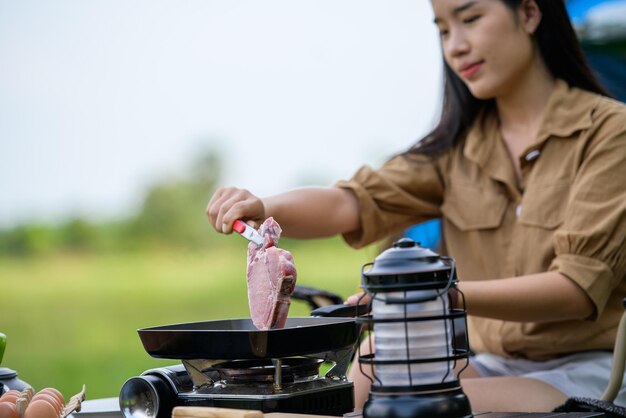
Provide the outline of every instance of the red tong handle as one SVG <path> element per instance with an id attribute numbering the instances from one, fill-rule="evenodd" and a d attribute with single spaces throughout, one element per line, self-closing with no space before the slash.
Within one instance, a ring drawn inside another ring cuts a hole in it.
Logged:
<path id="1" fill-rule="evenodd" d="M 240 234 L 244 233 L 246 229 L 247 224 L 246 224 L 242 221 L 238 219 L 234 221 L 233 226 L 233 230 L 234 230 Z"/>

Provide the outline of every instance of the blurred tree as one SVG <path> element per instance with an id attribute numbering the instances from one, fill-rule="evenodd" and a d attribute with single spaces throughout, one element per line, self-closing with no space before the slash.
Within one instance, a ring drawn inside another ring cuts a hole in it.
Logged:
<path id="1" fill-rule="evenodd" d="M 5 254 L 13 256 L 32 256 L 41 255 L 50 251 L 58 244 L 58 238 L 55 228 L 49 226 L 37 224 L 21 225 L 11 229 L 0 232 L 0 254 Z"/>
<path id="2" fill-rule="evenodd" d="M 68 221 L 59 227 L 59 243 L 64 248 L 73 251 L 87 251 L 99 249 L 99 232 L 95 225 L 84 219 L 78 217 Z"/>
<path id="3" fill-rule="evenodd" d="M 221 158 L 215 150 L 198 152 L 198 157 L 192 161 L 186 174 L 178 179 L 170 178 L 155 184 L 148 190 L 137 214 L 121 221 L 93 223 L 80 217 L 75 217 L 58 226 L 48 226 L 33 224 L 22 225 L 8 230 L 0 231 L 0 255 L 23 256 L 35 256 L 55 250 L 65 250 L 85 252 L 96 251 L 140 250 L 152 246 L 191 249 L 209 247 L 211 239 L 211 229 L 204 213 L 206 205 L 218 182 L 221 170 Z"/>
<path id="4" fill-rule="evenodd" d="M 219 179 L 222 168 L 221 158 L 217 152 L 213 150 L 210 150 L 200 153 L 198 158 L 191 162 L 190 176 L 193 183 L 214 189 Z"/>
<path id="5" fill-rule="evenodd" d="M 129 223 L 128 233 L 134 238 L 145 244 L 161 246 L 175 246 L 189 248 L 206 247 L 209 243 L 210 226 L 206 219 L 204 212 L 209 198 L 218 183 L 221 167 L 219 155 L 214 151 L 209 151 L 202 154 L 192 162 L 187 179 L 177 180 L 167 180 L 156 184 L 149 189 L 138 213 Z"/>

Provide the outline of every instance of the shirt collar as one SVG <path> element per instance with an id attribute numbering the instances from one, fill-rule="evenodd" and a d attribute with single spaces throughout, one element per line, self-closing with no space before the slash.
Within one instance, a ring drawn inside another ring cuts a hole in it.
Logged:
<path id="1" fill-rule="evenodd" d="M 590 101 L 596 102 L 598 99 L 593 94 L 578 88 L 572 88 L 563 80 L 557 78 L 554 90 L 550 97 L 544 118 L 538 134 L 536 144 L 543 143 L 551 136 L 560 137 L 571 137 L 573 133 L 582 130 L 587 129 L 592 126 L 592 111 L 595 106 L 590 106 Z"/>
<path id="2" fill-rule="evenodd" d="M 500 139 L 500 135 L 497 117 L 492 105 L 488 104 L 477 117 L 473 125 L 468 132 L 463 148 L 463 152 L 466 158 L 474 162 L 493 178 L 505 183 L 515 184 L 515 174 L 511 164 L 501 164 L 509 159 L 508 152 Z"/>
<path id="3" fill-rule="evenodd" d="M 549 99 L 544 118 L 537 137 L 530 148 L 538 148 L 551 137 L 570 137 L 575 132 L 586 129 L 592 126 L 592 120 L 591 116 L 594 106 L 590 106 L 590 100 L 597 100 L 593 94 L 577 88 L 572 88 L 563 80 L 557 78 L 554 90 Z M 477 117 L 467 135 L 464 145 L 464 155 L 484 168 L 486 167 L 493 154 L 507 152 L 500 140 L 497 117 L 493 106 L 487 105 Z"/>

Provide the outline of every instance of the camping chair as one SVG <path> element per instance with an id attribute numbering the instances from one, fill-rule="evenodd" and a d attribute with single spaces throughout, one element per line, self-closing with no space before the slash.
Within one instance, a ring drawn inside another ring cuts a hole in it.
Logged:
<path id="1" fill-rule="evenodd" d="M 606 389 L 599 399 L 575 397 L 569 399 L 562 405 L 556 408 L 553 412 L 601 412 L 605 414 L 607 418 L 615 418 L 626 417 L 626 408 L 616 405 L 613 403 L 622 385 L 626 359 L 626 310 L 619 323 L 613 355 L 612 367 L 609 382 Z M 623 299 L 623 304 L 626 309 L 626 299 Z"/>

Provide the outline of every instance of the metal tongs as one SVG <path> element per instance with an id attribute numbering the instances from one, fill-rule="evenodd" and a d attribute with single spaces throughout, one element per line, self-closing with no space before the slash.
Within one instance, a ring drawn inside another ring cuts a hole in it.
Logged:
<path id="1" fill-rule="evenodd" d="M 240 234 L 241 236 L 250 241 L 259 247 L 263 246 L 265 242 L 265 238 L 259 234 L 257 230 L 243 221 L 238 219 L 234 221 L 233 226 L 233 230 Z"/>

